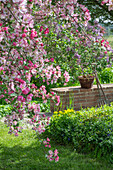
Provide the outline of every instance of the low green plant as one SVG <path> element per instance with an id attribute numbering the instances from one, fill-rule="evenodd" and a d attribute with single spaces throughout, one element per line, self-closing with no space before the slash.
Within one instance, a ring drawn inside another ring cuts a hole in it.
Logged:
<path id="1" fill-rule="evenodd" d="M 104 105 L 104 107 L 83 109 L 79 111 L 74 111 L 73 109 L 63 110 L 65 111 L 54 112 L 54 114 L 51 119 L 50 124 L 51 125 L 47 127 L 46 133 L 52 136 L 58 143 L 62 144 L 66 144 L 70 143 L 74 145 L 75 149 L 80 152 L 89 153 L 93 153 L 94 157 L 100 157 L 98 158 L 105 157 L 107 154 L 109 158 L 109 161 L 113 162 L 113 152 L 112 154 L 113 148 L 113 105 L 110 106 Z"/>
<path id="2" fill-rule="evenodd" d="M 101 83 L 105 84 L 103 83 L 113 83 L 113 67 L 109 68 L 111 67 L 109 67 L 104 69 L 100 72 L 102 73 L 97 74 L 99 75 L 99 78 L 101 82 Z"/>
<path id="3" fill-rule="evenodd" d="M 11 112 L 12 110 L 10 105 L 0 105 L 0 118 L 5 116 L 11 114 Z"/>

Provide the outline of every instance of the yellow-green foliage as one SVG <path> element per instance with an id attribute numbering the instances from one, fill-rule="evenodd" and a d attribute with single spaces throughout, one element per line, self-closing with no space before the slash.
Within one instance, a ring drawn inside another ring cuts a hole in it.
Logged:
<path id="1" fill-rule="evenodd" d="M 98 119 L 104 117 L 104 119 L 109 117 L 107 116 L 113 113 L 113 104 L 112 102 L 110 107 L 107 105 L 102 106 L 99 108 L 94 107 L 80 110 L 78 111 L 72 110 L 74 109 L 69 109 L 62 111 L 55 111 L 52 118 L 56 118 L 61 117 L 65 115 L 65 116 L 74 117 L 72 116 L 76 117 L 77 116 L 85 120 L 88 119 L 92 119 L 90 118 L 94 119 Z"/>
<path id="2" fill-rule="evenodd" d="M 55 111 L 53 115 L 54 118 L 57 117 L 63 116 L 61 115 L 71 116 L 76 113 L 75 112 L 73 109 L 66 109 L 68 110 L 60 111 Z"/>

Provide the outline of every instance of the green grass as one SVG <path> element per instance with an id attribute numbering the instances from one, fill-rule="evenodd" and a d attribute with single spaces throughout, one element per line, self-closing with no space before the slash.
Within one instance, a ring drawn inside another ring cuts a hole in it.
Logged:
<path id="1" fill-rule="evenodd" d="M 111 170 L 113 169 L 113 165 L 108 164 L 104 161 L 97 161 L 97 160 L 85 155 L 76 153 L 72 147 L 73 146 L 63 146 L 53 143 L 54 149 L 57 148 L 59 152 L 59 156 L 60 158 L 59 162 L 55 163 L 56 162 L 50 162 L 45 158 L 44 153 L 37 138 L 36 137 L 35 132 L 30 130 L 25 130 L 17 137 L 8 134 L 8 128 L 1 121 L 0 123 L 0 170 L 51 170 Z"/>

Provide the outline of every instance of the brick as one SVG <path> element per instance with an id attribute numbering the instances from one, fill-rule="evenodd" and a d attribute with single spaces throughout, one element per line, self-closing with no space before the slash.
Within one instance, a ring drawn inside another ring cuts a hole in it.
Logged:
<path id="1" fill-rule="evenodd" d="M 99 103 L 100 99 L 100 96 L 101 94 L 101 98 L 102 100 L 103 98 L 103 94 L 100 89 L 100 94 L 100 95 L 99 94 L 99 93 L 98 89 L 96 85 L 95 85 L 90 89 L 85 89 L 78 87 L 71 87 L 59 88 L 51 89 L 51 91 L 57 92 L 57 93 L 60 97 L 61 101 L 60 106 L 55 107 L 57 106 L 55 104 L 51 99 L 50 106 L 51 111 L 56 110 L 67 109 L 65 108 L 69 107 L 71 100 L 72 102 L 72 106 L 74 106 L 75 110 L 78 110 L 82 108 L 80 107 L 90 107 L 95 106 Z M 107 85 L 102 85 L 106 96 L 109 100 L 113 102 L 113 84 Z"/>
<path id="2" fill-rule="evenodd" d="M 82 88 L 81 87 L 80 92 L 88 92 L 93 90 L 91 89 L 86 89 Z"/>

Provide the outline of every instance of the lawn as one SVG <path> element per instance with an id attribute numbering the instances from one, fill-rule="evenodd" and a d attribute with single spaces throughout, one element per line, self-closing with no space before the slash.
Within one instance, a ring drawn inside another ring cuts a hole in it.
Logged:
<path id="1" fill-rule="evenodd" d="M 29 129 L 23 130 L 23 133 L 22 133 L 17 137 L 8 134 L 8 128 L 1 121 L 0 123 L 0 170 L 18 170 L 16 169 L 23 170 L 67 170 L 112 170 L 113 168 L 113 164 L 109 164 L 104 160 L 100 161 L 92 158 L 87 155 L 80 154 L 75 151 L 72 146 L 63 146 L 52 143 L 53 147 L 58 149 L 59 153 L 60 160 L 56 163 L 54 162 L 50 162 L 45 158 L 43 150 L 34 131 L 32 131 Z"/>

